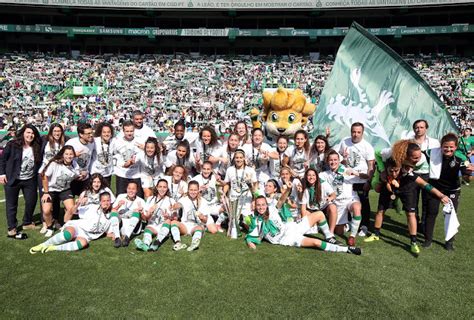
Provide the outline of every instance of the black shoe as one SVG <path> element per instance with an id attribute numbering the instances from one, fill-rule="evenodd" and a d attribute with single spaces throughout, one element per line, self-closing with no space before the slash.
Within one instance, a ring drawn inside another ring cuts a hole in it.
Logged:
<path id="1" fill-rule="evenodd" d="M 324 241 L 326 241 L 328 243 L 336 245 L 341 245 L 341 243 L 333 236 L 334 237 L 328 238 Z"/>
<path id="2" fill-rule="evenodd" d="M 120 248 L 122 246 L 122 242 L 120 238 L 121 237 L 117 237 L 114 241 L 114 247 L 116 248 Z"/>
<path id="3" fill-rule="evenodd" d="M 447 251 L 454 251 L 454 247 L 452 242 L 446 242 L 444 246 Z"/>
<path id="4" fill-rule="evenodd" d="M 130 242 L 130 238 L 127 236 L 126 235 L 123 239 L 122 243 L 122 247 L 128 247 Z"/>
<path id="5" fill-rule="evenodd" d="M 362 252 L 360 248 L 351 246 L 349 246 L 347 252 L 350 253 L 357 255 L 361 255 Z"/>
<path id="6" fill-rule="evenodd" d="M 422 245 L 423 248 L 430 248 L 432 244 L 432 242 L 433 241 L 425 240 Z"/>

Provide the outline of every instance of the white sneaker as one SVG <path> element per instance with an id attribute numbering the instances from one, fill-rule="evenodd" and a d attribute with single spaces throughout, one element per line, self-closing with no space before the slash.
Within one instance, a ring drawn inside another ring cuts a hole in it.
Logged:
<path id="1" fill-rule="evenodd" d="M 190 247 L 186 248 L 188 249 L 186 250 L 190 252 L 195 250 L 199 248 L 200 240 L 201 239 L 197 239 L 193 240 L 190 246 Z"/>
<path id="2" fill-rule="evenodd" d="M 187 245 L 181 242 L 178 242 L 174 244 L 173 249 L 175 251 L 179 251 L 183 249 L 186 249 L 187 247 Z"/>
<path id="3" fill-rule="evenodd" d="M 54 233 L 54 229 L 50 229 L 48 227 L 44 235 L 45 237 L 50 238 Z"/>
<path id="4" fill-rule="evenodd" d="M 362 226 L 360 229 L 359 234 L 358 232 L 358 236 L 362 237 L 366 237 L 368 233 L 368 228 L 366 226 Z"/>
<path id="5" fill-rule="evenodd" d="M 45 234 L 47 231 L 48 230 L 46 226 L 43 225 L 41 229 L 40 230 L 40 234 Z"/>

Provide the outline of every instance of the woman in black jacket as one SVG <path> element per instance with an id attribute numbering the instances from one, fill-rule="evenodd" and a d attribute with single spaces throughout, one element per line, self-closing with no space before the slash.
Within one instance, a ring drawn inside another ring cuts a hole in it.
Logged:
<path id="1" fill-rule="evenodd" d="M 38 170 L 42 163 L 40 135 L 36 127 L 30 124 L 25 124 L 19 131 L 15 139 L 9 142 L 6 146 L 3 154 L 0 158 L 0 184 L 4 185 L 6 200 L 6 212 L 8 228 L 8 237 L 16 239 L 26 239 L 27 236 L 17 230 L 17 219 L 18 199 L 20 190 L 24 193 L 25 209 L 23 220 L 23 229 L 34 229 L 34 224 L 32 220 L 37 201 L 37 180 Z"/>

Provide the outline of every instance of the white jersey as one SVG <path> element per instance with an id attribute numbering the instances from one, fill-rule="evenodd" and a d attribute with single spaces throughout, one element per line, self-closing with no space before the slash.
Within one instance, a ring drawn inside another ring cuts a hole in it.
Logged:
<path id="1" fill-rule="evenodd" d="M 210 178 L 205 178 L 200 174 L 191 179 L 198 182 L 201 190 L 201 200 L 204 200 L 207 204 L 208 205 L 213 205 L 218 203 L 217 193 L 216 179 L 213 173 Z"/>
<path id="2" fill-rule="evenodd" d="M 91 174 L 98 173 L 104 177 L 108 177 L 112 175 L 113 171 L 113 153 L 112 147 L 114 138 L 111 139 L 107 145 L 107 143 L 103 143 L 101 137 L 97 137 L 93 140 L 95 141 L 95 146 L 94 151 L 92 155 Z"/>
<path id="3" fill-rule="evenodd" d="M 70 189 L 71 182 L 79 176 L 79 171 L 80 169 L 74 161 L 72 165 L 68 166 L 52 161 L 43 174 L 48 178 L 48 191 L 53 192 L 61 192 Z"/>
<path id="4" fill-rule="evenodd" d="M 156 138 L 156 135 L 152 129 L 145 124 L 143 124 L 142 128 L 138 129 L 135 126 L 134 131 L 134 140 L 138 143 L 142 145 L 144 145 L 148 138 L 152 137 Z M 120 131 L 117 137 L 119 139 L 123 139 L 124 135 L 123 136 L 123 131 Z"/>
<path id="5" fill-rule="evenodd" d="M 334 191 L 332 187 L 328 182 L 324 181 L 325 182 L 320 182 L 321 188 L 321 199 L 319 203 L 316 203 L 314 200 L 310 199 L 310 194 L 308 189 L 304 190 L 303 196 L 301 202 L 302 205 L 306 205 L 307 209 L 314 211 L 317 210 L 323 210 L 328 204 L 326 200 L 330 195 L 334 193 Z"/>
<path id="6" fill-rule="evenodd" d="M 188 159 L 182 158 L 178 158 L 175 150 L 168 152 L 164 164 L 166 168 L 167 168 L 171 167 L 175 165 L 182 165 L 190 172 L 191 169 L 195 167 L 195 160 L 194 155 L 191 150 Z"/>
<path id="7" fill-rule="evenodd" d="M 152 178 L 154 180 L 164 175 L 163 170 L 162 162 L 158 160 L 156 156 L 151 157 L 147 156 L 143 150 L 140 150 L 136 157 L 136 161 L 139 165 L 140 174 L 142 179 Z"/>
<path id="8" fill-rule="evenodd" d="M 247 162 L 248 165 L 254 168 L 257 174 L 264 173 L 268 175 L 268 177 L 270 173 L 269 168 L 269 159 L 263 159 L 262 154 L 264 152 L 268 152 L 268 153 L 273 151 L 272 147 L 266 143 L 262 143 L 260 147 L 256 148 L 251 144 L 247 144 L 242 147 L 245 153 Z"/>
<path id="9" fill-rule="evenodd" d="M 170 192 L 172 198 L 176 201 L 177 201 L 186 194 L 188 189 L 188 185 L 187 182 L 182 180 L 178 183 L 173 183 L 173 178 L 170 176 L 165 176 L 164 178 L 168 183 L 168 188 Z"/>
<path id="10" fill-rule="evenodd" d="M 221 156 L 227 160 L 225 163 L 220 161 L 218 171 L 221 176 L 224 176 L 226 172 L 226 171 L 232 164 L 232 160 L 234 156 L 235 151 L 229 151 L 227 145 L 223 145 L 220 152 Z"/>
<path id="11" fill-rule="evenodd" d="M 179 142 L 183 140 L 187 140 L 189 143 L 190 147 L 194 146 L 196 141 L 199 137 L 199 133 L 193 132 L 185 132 L 184 136 L 182 140 L 177 140 L 175 135 L 170 135 L 165 138 L 163 142 L 163 143 L 168 151 L 174 150 L 176 149 Z"/>
<path id="12" fill-rule="evenodd" d="M 215 145 L 211 146 L 206 146 L 206 145 L 202 143 L 203 142 L 199 140 L 197 141 L 196 142 L 196 153 L 199 155 L 201 164 L 205 162 L 206 161 L 208 161 L 211 156 L 215 158 L 220 158 L 223 156 L 222 153 L 222 146 L 221 144 L 218 140 Z M 219 162 L 217 162 L 213 164 L 213 169 L 215 169 L 219 166 Z"/>
<path id="13" fill-rule="evenodd" d="M 58 154 L 61 148 L 59 144 L 60 143 L 55 142 L 53 143 L 53 147 L 52 149 L 49 143 L 50 142 L 47 142 L 44 149 L 43 156 L 43 161 L 41 166 L 39 170 L 39 172 L 42 172 L 46 166 L 53 157 Z"/>
<path id="14" fill-rule="evenodd" d="M 229 197 L 231 201 L 236 200 L 240 197 L 244 203 L 252 201 L 252 196 L 250 187 L 255 183 L 258 182 L 255 170 L 248 166 L 238 169 L 234 166 L 232 166 L 227 169 L 225 177 L 224 182 L 230 184 L 230 188 Z"/>
<path id="15" fill-rule="evenodd" d="M 84 238 L 88 241 L 97 239 L 103 235 L 109 229 L 110 223 L 105 214 L 99 205 L 90 205 L 79 220 L 71 220 L 65 223 L 64 227 L 73 227 L 77 233 L 76 238 Z"/>
<path id="16" fill-rule="evenodd" d="M 145 207 L 145 212 L 148 212 L 149 208 L 155 207 L 152 214 L 148 221 L 148 224 L 158 226 L 166 220 L 164 215 L 171 216 L 173 211 L 171 207 L 177 202 L 173 199 L 168 196 L 163 197 L 165 198 L 160 199 L 155 196 L 148 198 Z"/>
<path id="17" fill-rule="evenodd" d="M 269 161 L 269 166 L 270 174 L 271 178 L 276 179 L 280 178 L 280 170 L 282 166 L 283 158 L 284 160 L 285 156 L 289 156 L 288 153 L 288 148 L 283 152 L 279 153 L 277 148 L 273 148 L 273 151 L 278 153 L 279 158 L 278 159 L 274 159 L 270 158 Z"/>
<path id="18" fill-rule="evenodd" d="M 78 207 L 78 215 L 81 219 L 83 217 L 85 212 L 88 210 L 91 205 L 99 205 L 100 203 L 100 194 L 107 192 L 110 194 L 110 199 L 112 204 L 115 200 L 115 197 L 112 191 L 112 190 L 107 187 L 106 188 L 102 188 L 96 193 L 94 193 L 88 190 L 83 191 L 81 194 L 79 198 L 83 197 L 87 199 L 86 200 L 85 204 Z"/>
<path id="19" fill-rule="evenodd" d="M 114 162 L 114 174 L 122 178 L 128 178 L 133 179 L 140 178 L 140 170 L 139 165 L 135 160 L 135 163 L 131 165 L 127 168 L 123 167 L 124 163 L 133 158 L 140 152 L 136 139 L 129 141 L 122 138 L 117 138 L 119 139 L 114 139 L 112 148 L 113 152 Z"/>
<path id="20" fill-rule="evenodd" d="M 280 244 L 285 235 L 287 226 L 282 220 L 276 207 L 272 206 L 268 206 L 269 214 L 269 218 L 268 220 L 277 228 L 273 231 L 277 231 L 276 232 L 272 234 L 271 232 L 266 233 L 264 237 L 266 240 L 272 244 Z"/>
<path id="21" fill-rule="evenodd" d="M 95 146 L 94 147 L 94 142 L 90 143 L 84 144 L 80 141 L 79 137 L 69 139 L 66 143 L 66 145 L 70 145 L 74 148 L 76 155 L 76 162 L 79 167 L 80 171 L 85 171 L 90 172 L 91 161 Z"/>
<path id="22" fill-rule="evenodd" d="M 321 184 L 328 183 L 332 188 L 336 194 L 336 200 L 345 200 L 352 199 L 356 197 L 358 198 L 354 191 L 353 192 L 353 187 L 352 183 L 348 181 L 348 177 L 347 170 L 343 165 L 340 165 L 336 172 L 329 170 L 322 172 L 319 176 Z"/>
<path id="23" fill-rule="evenodd" d="M 112 207 L 116 208 L 123 199 L 124 203 L 117 208 L 116 211 L 123 218 L 130 218 L 133 212 L 138 212 L 140 208 L 144 210 L 146 202 L 141 198 L 137 196 L 136 196 L 134 200 L 130 200 L 127 195 L 126 193 L 122 194 L 119 194 L 116 199 Z"/>
<path id="24" fill-rule="evenodd" d="M 202 200 L 198 201 L 197 199 L 191 200 L 188 196 L 182 198 L 178 201 L 182 207 L 182 212 L 181 223 L 189 223 L 200 224 L 204 223 L 199 219 L 198 215 L 201 214 L 206 215 L 204 208 L 204 204 Z"/>
<path id="25" fill-rule="evenodd" d="M 368 174 L 368 166 L 367 162 L 375 160 L 375 153 L 373 147 L 367 141 L 363 140 L 357 143 L 353 143 L 350 137 L 343 140 L 340 145 L 339 152 L 343 156 L 345 151 L 348 153 L 347 166 L 351 168 L 360 173 Z M 364 179 L 357 176 L 351 176 L 350 179 L 352 183 L 363 183 L 367 182 L 367 179 Z"/>
<path id="26" fill-rule="evenodd" d="M 309 160 L 309 156 L 305 151 L 304 149 L 299 150 L 294 146 L 289 146 L 287 150 L 287 152 L 289 159 L 289 165 L 297 175 L 298 177 L 303 178 L 306 168 L 305 163 Z"/>

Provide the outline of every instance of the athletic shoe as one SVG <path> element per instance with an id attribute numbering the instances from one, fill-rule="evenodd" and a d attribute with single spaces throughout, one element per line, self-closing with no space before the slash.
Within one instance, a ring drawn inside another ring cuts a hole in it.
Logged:
<path id="1" fill-rule="evenodd" d="M 141 239 L 137 238 L 135 238 L 134 241 L 134 243 L 137 249 L 141 251 L 147 252 L 149 250 L 149 246 L 144 243 Z"/>
<path id="2" fill-rule="evenodd" d="M 327 238 L 325 241 L 325 242 L 336 245 L 341 245 L 341 243 L 333 236 L 334 237 Z"/>
<path id="3" fill-rule="evenodd" d="M 36 229 L 36 225 L 33 223 L 25 225 L 22 226 L 23 231 L 24 230 L 34 230 Z"/>
<path id="4" fill-rule="evenodd" d="M 43 225 L 41 229 L 40 230 L 40 234 L 45 234 L 47 231 L 48 230 L 46 226 Z"/>
<path id="5" fill-rule="evenodd" d="M 50 245 L 45 247 L 44 247 L 41 252 L 44 253 L 56 251 L 56 246 L 54 245 Z"/>
<path id="6" fill-rule="evenodd" d="M 420 252 L 419 245 L 418 247 L 417 243 L 412 243 L 411 246 L 411 252 L 416 255 L 418 255 Z"/>
<path id="7" fill-rule="evenodd" d="M 360 248 L 352 246 L 349 246 L 347 252 L 348 253 L 349 253 L 357 255 L 361 255 L 362 252 Z"/>
<path id="8" fill-rule="evenodd" d="M 44 244 L 40 244 L 38 245 L 33 247 L 29 249 L 30 254 L 35 254 L 41 252 L 42 252 L 42 251 L 46 246 Z"/>
<path id="9" fill-rule="evenodd" d="M 174 251 L 178 251 L 184 249 L 188 248 L 187 247 L 187 245 L 183 243 L 179 242 L 178 242 L 174 244 L 173 249 Z"/>
<path id="10" fill-rule="evenodd" d="M 130 238 L 128 236 L 124 236 L 124 237 L 122 241 L 122 247 L 128 247 L 130 242 Z"/>
<path id="11" fill-rule="evenodd" d="M 432 244 L 432 242 L 433 241 L 425 240 L 422 245 L 423 248 L 430 248 Z"/>
<path id="12" fill-rule="evenodd" d="M 359 230 L 358 236 L 362 237 L 366 237 L 368 234 L 368 228 L 365 226 L 361 226 L 360 231 Z"/>
<path id="13" fill-rule="evenodd" d="M 149 247 L 149 251 L 157 251 L 159 248 L 161 244 L 158 239 L 155 239 Z"/>
<path id="14" fill-rule="evenodd" d="M 52 235 L 53 237 L 54 231 L 54 229 L 52 228 L 47 228 L 47 229 L 44 235 L 45 237 L 50 238 Z"/>
<path id="15" fill-rule="evenodd" d="M 122 244 L 120 237 L 117 237 L 114 241 L 114 246 L 115 248 L 119 248 L 123 245 Z"/>
<path id="16" fill-rule="evenodd" d="M 452 242 L 446 242 L 444 246 L 447 251 L 454 251 L 454 247 Z"/>
<path id="17" fill-rule="evenodd" d="M 347 245 L 351 247 L 354 247 L 356 243 L 355 237 L 351 236 L 350 236 L 347 241 Z"/>
<path id="18" fill-rule="evenodd" d="M 371 242 L 380 240 L 380 237 L 374 234 L 372 234 L 372 235 L 365 239 L 364 238 L 364 242 Z"/>
<path id="19" fill-rule="evenodd" d="M 194 240 L 193 240 L 191 244 L 186 250 L 190 252 L 195 250 L 199 248 L 200 240 L 201 239 L 196 239 Z"/>

